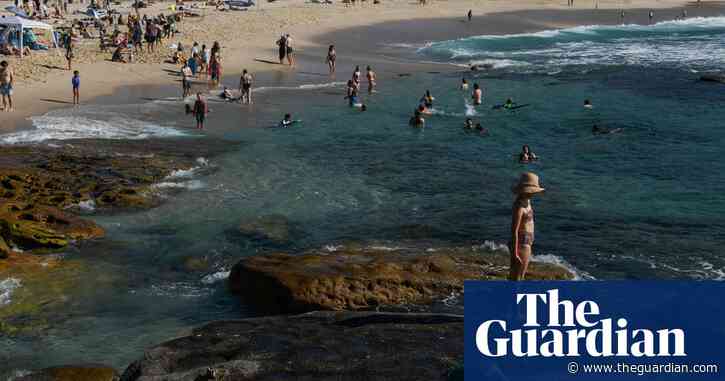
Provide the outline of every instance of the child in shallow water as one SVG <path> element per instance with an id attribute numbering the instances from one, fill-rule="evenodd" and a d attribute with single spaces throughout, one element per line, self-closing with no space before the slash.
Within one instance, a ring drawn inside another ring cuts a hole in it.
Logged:
<path id="1" fill-rule="evenodd" d="M 531 203 L 531 198 L 535 195 L 544 191 L 544 188 L 539 186 L 539 178 L 535 173 L 527 172 L 521 175 L 519 181 L 511 190 L 516 196 L 512 209 L 511 240 L 509 247 L 511 254 L 509 280 L 519 281 L 524 279 L 532 254 L 532 248 L 534 241 L 534 212 Z"/>

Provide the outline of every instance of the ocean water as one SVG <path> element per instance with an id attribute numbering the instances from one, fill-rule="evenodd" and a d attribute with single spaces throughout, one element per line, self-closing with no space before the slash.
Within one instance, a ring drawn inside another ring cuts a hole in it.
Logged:
<path id="1" fill-rule="evenodd" d="M 697 81 L 699 73 L 719 70 L 725 61 L 725 18 L 710 18 L 643 26 L 594 26 L 513 36 L 483 36 L 431 43 L 415 48 L 420 60 L 454 64 L 439 73 L 416 73 L 403 77 L 381 75 L 379 93 L 363 96 L 368 112 L 346 107 L 341 79 L 309 81 L 305 86 L 267 86 L 250 109 L 213 99 L 206 132 L 195 132 L 180 100 L 171 98 L 142 104 L 93 106 L 55 111 L 33 120 L 35 130 L 0 138 L 2 144 L 34 143 L 56 144 L 46 139 L 87 136 L 115 139 L 187 135 L 199 140 L 209 135 L 239 142 L 239 150 L 212 158 L 199 157 L 193 170 L 176 172 L 156 186 L 167 199 L 163 206 L 143 212 L 92 217 L 108 231 L 107 238 L 68 250 L 66 257 L 85 261 L 92 270 L 83 276 L 81 289 L 68 292 L 67 301 L 46 313 L 50 324 L 39 333 L 0 338 L 0 371 L 14 371 L 66 363 L 103 362 L 122 369 L 145 349 L 210 320 L 254 315 L 255 311 L 227 294 L 223 283 L 232 264 L 243 257 L 276 250 L 295 251 L 358 242 L 381 247 L 498 247 L 508 241 L 513 183 L 521 171 L 536 171 L 547 191 L 535 200 L 537 236 L 535 255 L 541 260 L 566 264 L 584 279 L 725 279 L 725 260 L 720 249 L 725 240 L 724 121 L 725 86 Z M 267 215 L 285 215 L 291 227 L 289 244 L 275 244 L 235 234 L 239 222 Z M 434 113 L 420 130 L 406 123 L 426 89 L 436 97 Z M 468 93 L 458 89 L 462 77 L 485 87 L 484 106 L 471 107 Z M 23 284 L 12 280 L 0 280 L 0 309 Z M 528 143 L 541 159 L 527 166 L 515 159 L 522 145 Z M 462 127 L 467 114 L 490 130 L 487 136 L 465 132 Z M 303 121 L 286 130 L 274 127 L 286 111 Z M 508 98 L 529 106 L 512 111 L 491 109 Z M 196 272 L 183 265 L 190 259 L 202 259 L 209 267 Z M 493 70 L 471 72 L 464 68 L 473 63 L 491 63 Z M 591 135 L 594 124 L 620 133 Z M 583 99 L 592 99 L 594 109 L 583 109 Z"/>

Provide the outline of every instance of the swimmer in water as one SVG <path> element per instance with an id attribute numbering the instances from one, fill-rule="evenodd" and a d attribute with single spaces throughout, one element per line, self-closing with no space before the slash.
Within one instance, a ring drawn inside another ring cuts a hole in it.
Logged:
<path id="1" fill-rule="evenodd" d="M 350 108 L 351 107 L 355 107 L 359 105 L 358 94 L 358 88 L 355 84 L 353 80 L 349 80 L 347 84 L 347 93 L 345 99 L 348 99 Z"/>
<path id="2" fill-rule="evenodd" d="M 366 75 L 368 83 L 368 93 L 372 93 L 375 91 L 376 83 L 376 75 L 374 71 L 372 70 L 371 66 L 367 66 L 366 71 Z"/>
<path id="3" fill-rule="evenodd" d="M 538 160 L 538 157 L 531 151 L 529 146 L 527 145 L 523 145 L 522 150 L 522 151 L 519 155 L 519 162 L 524 164 L 526 163 L 530 163 L 534 161 Z"/>
<path id="4" fill-rule="evenodd" d="M 474 89 L 472 95 L 474 105 L 481 105 L 482 103 L 482 90 L 477 83 L 474 83 L 473 88 Z"/>
<path id="5" fill-rule="evenodd" d="M 467 80 L 464 78 L 463 77 L 462 82 L 460 87 L 461 91 L 467 91 L 469 87 L 468 84 Z"/>
<path id="6" fill-rule="evenodd" d="M 515 105 L 515 104 L 511 98 L 508 98 L 503 106 L 503 108 L 508 109 L 512 109 Z"/>
<path id="7" fill-rule="evenodd" d="M 427 108 L 426 108 L 424 104 L 420 104 L 416 110 L 414 111 L 421 114 L 430 115 L 431 115 L 431 111 Z"/>
<path id="8" fill-rule="evenodd" d="M 425 123 L 425 119 L 422 117 L 421 113 L 417 110 L 416 110 L 413 117 L 410 118 L 409 123 L 410 126 L 418 127 L 422 127 Z"/>
<path id="9" fill-rule="evenodd" d="M 367 111 L 367 106 L 364 104 L 362 104 L 360 108 L 360 111 L 363 112 Z"/>
<path id="10" fill-rule="evenodd" d="M 488 135 L 489 131 L 488 129 L 484 128 L 480 122 L 475 124 L 475 130 L 481 134 L 482 135 Z"/>
<path id="11" fill-rule="evenodd" d="M 430 90 L 426 90 L 426 92 L 422 98 L 420 99 L 420 103 L 424 105 L 425 105 L 425 107 L 429 109 L 433 107 L 433 102 L 435 98 L 431 95 Z"/>
<path id="12" fill-rule="evenodd" d="M 359 89 L 360 85 L 360 82 L 361 74 L 359 66 L 356 66 L 352 77 L 352 80 L 356 87 Z"/>
<path id="13" fill-rule="evenodd" d="M 284 118 L 279 124 L 280 127 L 287 127 L 291 126 L 294 122 L 292 119 L 292 118 L 291 114 L 287 113 L 288 114 L 285 114 Z"/>
<path id="14" fill-rule="evenodd" d="M 467 118 L 464 123 L 464 129 L 467 130 L 473 130 L 474 128 L 473 120 L 471 118 Z"/>
<path id="15" fill-rule="evenodd" d="M 588 99 L 587 98 L 584 102 L 584 108 L 588 109 L 592 109 L 593 107 L 593 105 L 592 105 L 590 100 Z"/>
<path id="16" fill-rule="evenodd" d="M 602 135 L 618 133 L 623 131 L 623 129 L 621 128 L 610 129 L 601 127 L 594 125 L 592 128 L 592 134 L 595 135 Z"/>

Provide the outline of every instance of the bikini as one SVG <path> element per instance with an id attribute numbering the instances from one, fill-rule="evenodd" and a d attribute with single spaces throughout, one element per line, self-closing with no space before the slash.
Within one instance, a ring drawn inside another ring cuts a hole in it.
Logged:
<path id="1" fill-rule="evenodd" d="M 527 231 L 523 229 L 529 222 L 533 222 L 534 216 L 533 209 L 529 207 L 528 211 L 524 212 L 522 216 L 521 226 L 518 232 L 519 238 L 519 246 L 529 246 L 533 245 L 534 241 L 534 231 Z"/>

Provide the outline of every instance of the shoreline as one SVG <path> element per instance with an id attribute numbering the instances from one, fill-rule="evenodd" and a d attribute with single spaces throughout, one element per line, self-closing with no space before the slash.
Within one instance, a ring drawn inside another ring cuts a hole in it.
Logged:
<path id="1" fill-rule="evenodd" d="M 347 76 L 344 68 L 356 61 L 364 61 L 385 67 L 417 66 L 430 67 L 431 64 L 410 60 L 395 63 L 402 55 L 389 49 L 381 56 L 381 46 L 386 43 L 410 43 L 436 41 L 486 34 L 530 33 L 544 30 L 596 24 L 617 24 L 619 3 L 602 2 L 599 9 L 571 9 L 558 4 L 534 4 L 524 1 L 511 4 L 483 4 L 482 14 L 476 14 L 472 23 L 463 22 L 464 9 L 475 8 L 477 2 L 458 2 L 420 7 L 395 2 L 378 6 L 316 8 L 314 13 L 326 19 L 314 32 L 307 29 L 307 18 L 301 16 L 301 21 L 282 26 L 296 37 L 299 45 L 298 66 L 293 70 L 266 61 L 274 54 L 273 43 L 277 31 L 263 31 L 264 38 L 255 37 L 252 46 L 246 46 L 237 38 L 223 43 L 225 79 L 237 77 L 243 66 L 257 75 L 256 86 L 282 86 L 297 82 L 308 83 L 298 77 L 309 71 L 326 76 L 327 68 L 323 61 L 327 44 L 333 41 L 338 48 L 338 69 Z M 172 64 L 117 64 L 106 61 L 76 65 L 82 76 L 81 95 L 85 105 L 94 104 L 98 98 L 115 98 L 125 104 L 134 97 L 143 98 L 143 94 L 122 89 L 137 86 L 141 88 L 175 86 L 169 79 L 170 74 L 179 68 Z M 26 129 L 32 125 L 27 118 L 69 105 L 63 94 L 69 94 L 69 73 L 64 70 L 53 70 L 41 81 L 16 85 L 15 99 L 16 111 L 2 114 L 6 122 L 0 128 L 3 133 Z M 667 21 L 679 16 L 684 6 L 688 8 L 689 17 L 725 15 L 723 3 L 705 3 L 695 8 L 691 2 L 669 1 L 646 4 L 658 9 L 656 21 Z M 257 9 L 245 13 L 258 13 L 255 17 L 292 12 L 311 12 L 308 4 L 296 2 L 285 8 Z M 628 9 L 629 15 L 626 21 L 647 22 L 647 9 L 638 5 Z M 218 12 L 205 16 L 209 18 L 229 18 L 229 12 Z M 164 42 L 168 45 L 178 39 L 173 38 Z M 384 70 L 378 72 L 383 78 L 386 74 Z M 182 34 L 178 40 L 184 40 L 187 36 Z M 384 41 L 394 35 L 394 41 Z M 249 40 L 245 34 L 240 40 Z"/>

